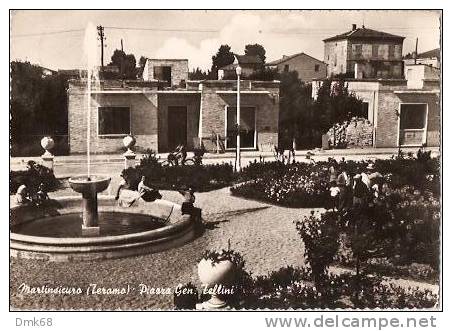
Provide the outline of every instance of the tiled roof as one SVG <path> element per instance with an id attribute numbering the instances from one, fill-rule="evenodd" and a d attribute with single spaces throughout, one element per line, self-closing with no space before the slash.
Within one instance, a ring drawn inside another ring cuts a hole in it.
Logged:
<path id="1" fill-rule="evenodd" d="M 421 53 L 420 52 L 417 56 L 418 60 L 420 58 L 440 58 L 440 48 L 437 48 L 435 49 Z"/>
<path id="2" fill-rule="evenodd" d="M 388 40 L 403 40 L 405 37 L 395 35 L 384 32 L 374 30 L 363 27 L 364 28 L 358 28 L 354 30 L 351 30 L 342 34 L 337 35 L 323 40 L 325 42 L 337 40 L 352 39 L 365 39 Z"/>
<path id="3" fill-rule="evenodd" d="M 290 56 L 283 56 L 283 58 L 266 63 L 266 66 L 273 66 L 278 65 L 296 57 L 303 55 L 315 60 L 321 63 L 325 63 L 324 62 L 313 57 L 305 53 L 301 52 Z"/>
<path id="4" fill-rule="evenodd" d="M 262 64 L 263 62 L 261 58 L 259 56 L 255 55 L 241 55 L 235 54 L 239 64 Z"/>

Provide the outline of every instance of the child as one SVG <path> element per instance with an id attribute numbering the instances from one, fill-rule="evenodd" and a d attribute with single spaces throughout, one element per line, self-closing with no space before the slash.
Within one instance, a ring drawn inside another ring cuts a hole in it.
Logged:
<path id="1" fill-rule="evenodd" d="M 331 181 L 330 184 L 330 193 L 332 204 L 332 208 L 335 209 L 338 207 L 338 200 L 340 192 L 340 188 L 337 186 L 336 181 Z"/>

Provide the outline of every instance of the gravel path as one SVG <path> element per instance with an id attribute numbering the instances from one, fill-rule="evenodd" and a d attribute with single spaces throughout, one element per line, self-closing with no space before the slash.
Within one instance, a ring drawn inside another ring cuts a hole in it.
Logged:
<path id="1" fill-rule="evenodd" d="M 196 194 L 196 205 L 203 209 L 203 217 L 208 226 L 203 236 L 183 246 L 155 254 L 111 260 L 89 262 L 61 263 L 11 259 L 10 285 L 12 309 L 83 309 L 106 310 L 123 309 L 127 310 L 164 309 L 172 309 L 173 294 L 139 294 L 140 284 L 156 288 L 170 288 L 174 291 L 178 284 L 191 281 L 199 286 L 196 269 L 197 261 L 205 249 L 226 249 L 230 238 L 231 248 L 242 253 L 246 262 L 246 267 L 255 277 L 287 265 L 302 266 L 304 262 L 303 257 L 303 244 L 296 231 L 293 221 L 308 213 L 310 209 L 292 209 L 274 206 L 231 196 L 228 188 L 215 191 Z M 22 283 L 32 287 L 40 287 L 44 285 L 54 288 L 60 286 L 81 288 L 84 293 L 76 295 L 50 294 L 31 294 L 21 293 L 20 288 Z M 86 295 L 86 290 L 92 282 L 100 287 L 111 288 L 125 287 L 129 285 L 131 289 L 129 294 L 94 294 Z M 163 198 L 171 201 L 182 202 L 177 192 L 162 191 Z M 61 190 L 57 194 L 74 194 L 67 190 Z"/>

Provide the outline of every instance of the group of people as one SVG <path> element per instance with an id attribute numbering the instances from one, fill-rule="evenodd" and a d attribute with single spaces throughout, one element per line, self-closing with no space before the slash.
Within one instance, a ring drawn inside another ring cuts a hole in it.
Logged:
<path id="1" fill-rule="evenodd" d="M 136 200 L 141 199 L 147 202 L 151 202 L 162 198 L 162 196 L 158 190 L 148 183 L 146 176 L 142 176 L 137 188 L 137 194 L 133 191 L 133 198 L 127 200 L 127 206 L 131 206 Z M 182 204 L 181 209 L 182 214 L 192 214 L 194 207 L 195 197 L 193 188 L 188 187 L 182 187 L 177 190 L 183 196 L 184 200 Z M 124 189 L 131 190 L 130 186 L 121 174 L 122 179 L 118 187 L 115 198 L 116 200 L 120 200 L 121 191 Z M 119 203 L 124 206 L 124 203 L 121 204 L 122 201 Z"/>
<path id="2" fill-rule="evenodd" d="M 331 208 L 337 210 L 341 210 L 352 207 L 359 208 L 367 206 L 374 198 L 378 198 L 381 194 L 385 194 L 389 188 L 382 175 L 376 171 L 373 163 L 369 163 L 365 171 L 364 172 L 352 174 L 346 170 L 346 164 L 344 159 L 339 163 L 334 159 L 330 157 L 329 161 L 331 165 L 328 170 L 329 176 L 329 188 L 331 200 Z"/>

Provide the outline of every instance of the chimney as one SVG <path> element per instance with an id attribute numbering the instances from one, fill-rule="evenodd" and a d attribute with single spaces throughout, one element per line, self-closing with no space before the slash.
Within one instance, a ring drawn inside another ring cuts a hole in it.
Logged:
<path id="1" fill-rule="evenodd" d="M 352 24 L 352 31 L 355 31 L 357 27 L 357 25 L 356 24 Z"/>

